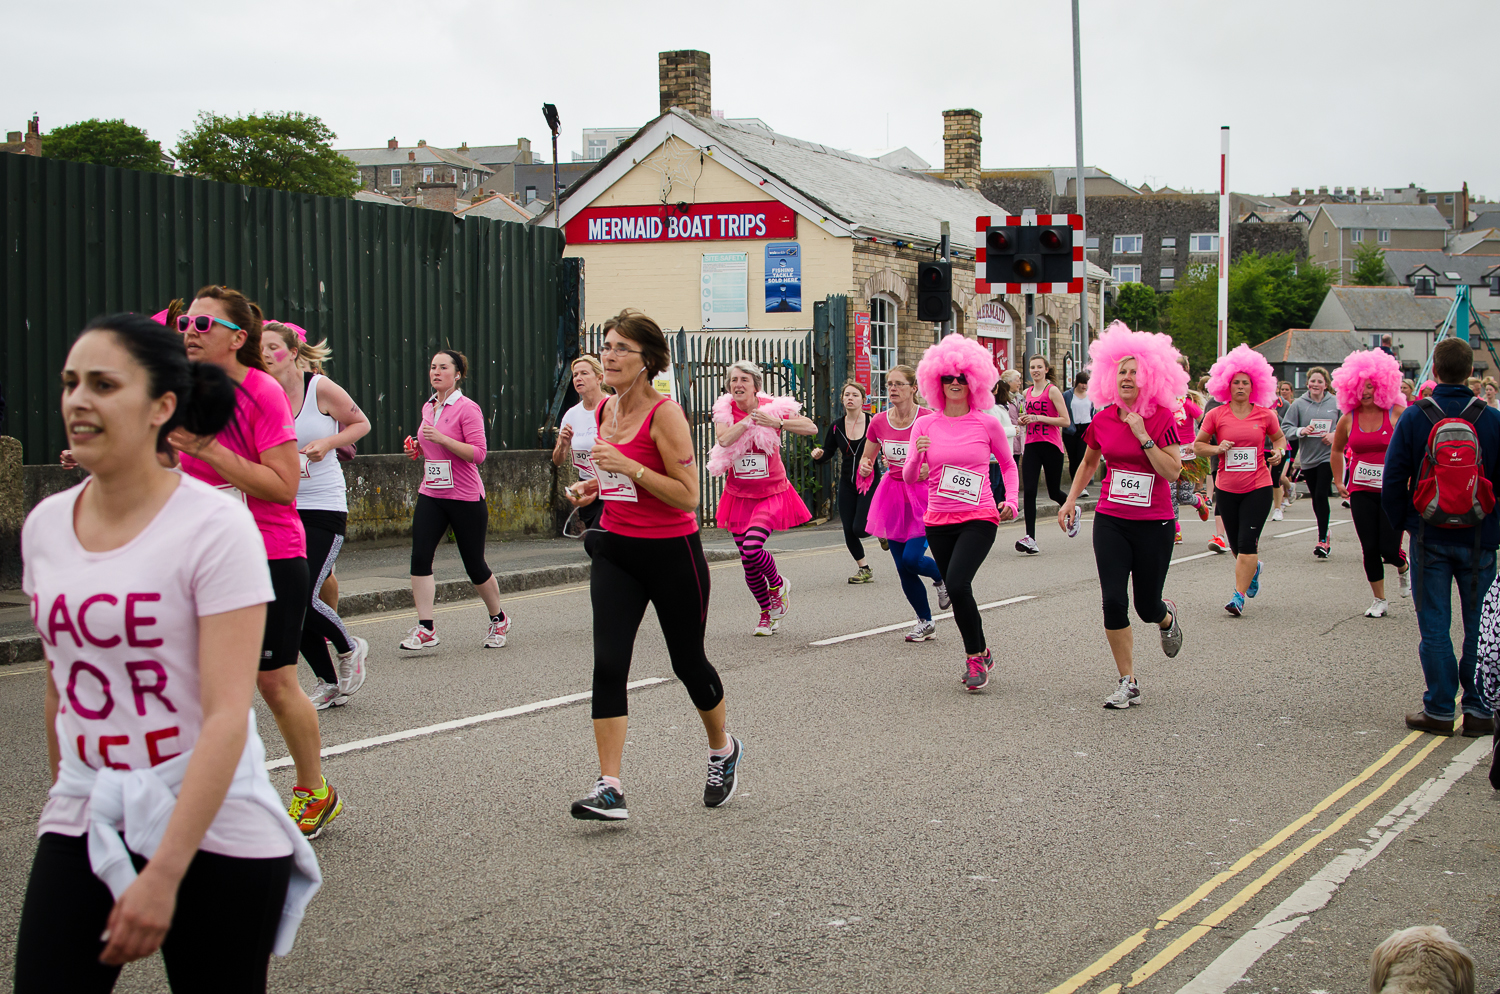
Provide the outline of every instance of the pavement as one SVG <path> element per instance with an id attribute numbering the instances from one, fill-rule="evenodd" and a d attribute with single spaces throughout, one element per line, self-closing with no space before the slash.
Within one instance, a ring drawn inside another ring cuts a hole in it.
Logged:
<path id="1" fill-rule="evenodd" d="M 592 659 L 587 585 L 565 584 L 506 595 L 513 626 L 506 648 L 482 651 L 483 609 L 472 599 L 438 607 L 441 647 L 413 656 L 394 647 L 412 620 L 409 610 L 368 614 L 351 623 L 373 645 L 369 681 L 347 706 L 322 713 L 326 772 L 348 809 L 315 844 L 326 878 L 289 957 L 271 963 L 270 990 L 373 992 L 1017 991 L 1039 993 L 1354 994 L 1367 990 L 1369 952 L 1397 927 L 1440 923 L 1475 955 L 1480 993 L 1500 985 L 1500 795 L 1488 786 L 1489 741 L 1410 733 L 1401 721 L 1422 693 L 1411 601 L 1393 597 L 1390 618 L 1364 619 L 1370 596 L 1348 514 L 1336 508 L 1332 558 L 1315 560 L 1310 506 L 1298 501 L 1264 538 L 1263 590 L 1238 620 L 1224 613 L 1232 563 L 1205 550 L 1211 526 L 1189 514 L 1166 588 L 1181 610 L 1185 648 L 1167 661 L 1147 625 L 1134 630 L 1143 704 L 1122 713 L 1099 707 L 1115 682 L 1101 623 L 1089 515 L 1074 541 L 1040 517 L 1038 557 L 1013 551 L 1020 525 L 1005 525 L 975 584 L 996 666 L 989 689 L 971 696 L 958 685 L 964 654 L 952 621 L 940 617 L 937 641 L 907 645 L 900 632 L 912 619 L 887 555 L 867 544 L 876 582 L 850 586 L 851 560 L 832 529 L 777 537 L 779 567 L 792 583 L 792 611 L 775 637 L 753 638 L 755 607 L 735 562 L 714 563 L 706 650 L 723 678 L 731 731 L 746 743 L 739 793 L 721 810 L 701 806 L 705 741 L 649 611 L 636 638 L 624 783 L 632 818 L 620 826 L 572 821 L 566 811 L 597 773 L 587 705 Z M 48 776 L 41 728 L 42 666 L 0 668 L 0 788 L 11 802 L 0 814 L 0 973 L 6 972 Z M 159 957 L 126 968 L 117 991 L 165 991 Z M 262 708 L 259 725 L 270 757 L 286 755 L 274 723 Z M 289 796 L 294 774 L 273 760 L 272 783 Z"/>

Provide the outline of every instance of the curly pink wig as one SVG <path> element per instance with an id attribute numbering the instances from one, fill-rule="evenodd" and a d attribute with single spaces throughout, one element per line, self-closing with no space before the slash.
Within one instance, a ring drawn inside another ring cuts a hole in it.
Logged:
<path id="1" fill-rule="evenodd" d="M 1113 321 L 1089 347 L 1090 392 L 1099 408 L 1112 404 L 1122 404 L 1118 395 L 1117 372 L 1120 363 L 1127 358 L 1135 358 L 1137 368 L 1136 381 L 1139 392 L 1134 408 L 1141 416 L 1149 418 L 1160 408 L 1175 409 L 1177 399 L 1187 392 L 1189 380 L 1188 374 L 1179 363 L 1179 352 L 1166 334 L 1133 331 L 1121 321 Z"/>
<path id="2" fill-rule="evenodd" d="M 1350 354 L 1332 374 L 1332 383 L 1340 410 L 1347 414 L 1359 408 L 1366 381 L 1374 384 L 1373 401 L 1377 407 L 1388 411 L 1397 401 L 1404 400 L 1401 390 L 1401 368 L 1395 358 L 1380 350 L 1360 350 Z"/>
<path id="3" fill-rule="evenodd" d="M 970 408 L 978 411 L 994 406 L 993 390 L 999 379 L 999 371 L 989 350 L 975 341 L 953 333 L 926 350 L 917 368 L 917 383 L 919 391 L 929 407 L 936 411 L 942 412 L 945 403 L 940 376 L 963 374 L 968 384 Z"/>
<path id="4" fill-rule="evenodd" d="M 1230 402 L 1230 384 L 1236 375 L 1244 372 L 1251 380 L 1250 404 L 1262 407 L 1270 407 L 1275 405 L 1277 381 L 1271 366 L 1265 358 L 1246 344 L 1241 344 L 1220 358 L 1210 369 L 1207 391 L 1218 401 L 1225 404 Z"/>

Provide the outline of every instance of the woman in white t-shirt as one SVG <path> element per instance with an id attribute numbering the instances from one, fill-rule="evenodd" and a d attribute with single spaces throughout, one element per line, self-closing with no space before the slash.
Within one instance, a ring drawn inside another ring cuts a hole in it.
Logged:
<path id="1" fill-rule="evenodd" d="M 593 355 L 583 355 L 573 361 L 571 368 L 573 386 L 581 400 L 563 415 L 557 440 L 552 455 L 553 465 L 560 467 L 570 458 L 580 481 L 593 479 L 595 474 L 589 454 L 597 437 L 596 409 L 605 395 L 602 363 Z M 576 513 L 584 528 L 584 544 L 586 552 L 593 558 L 593 547 L 604 505 L 604 501 L 593 501 L 577 508 Z"/>
<path id="2" fill-rule="evenodd" d="M 15 991 L 110 991 L 122 965 L 161 950 L 173 990 L 264 991 L 269 955 L 289 953 L 306 904 L 321 883 L 316 860 L 269 781 L 251 707 L 267 604 L 274 596 L 262 536 L 245 504 L 157 461 L 177 427 L 211 437 L 235 420 L 237 387 L 220 368 L 187 361 L 180 337 L 143 316 L 124 314 L 95 320 L 74 343 L 63 371 L 62 412 L 74 459 L 91 474 L 83 483 L 38 504 L 23 527 L 24 580 L 50 670 L 46 693 L 47 745 L 54 782 L 40 819 L 39 838 L 18 932 Z"/>

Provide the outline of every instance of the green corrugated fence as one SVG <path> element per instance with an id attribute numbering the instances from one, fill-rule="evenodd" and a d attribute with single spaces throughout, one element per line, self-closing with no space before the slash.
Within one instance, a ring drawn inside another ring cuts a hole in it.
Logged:
<path id="1" fill-rule="evenodd" d="M 41 158 L 0 153 L 0 234 L 3 238 L 3 291 L 0 295 L 0 374 L 9 411 L 7 433 L 22 440 L 26 463 L 51 462 L 65 443 L 59 412 L 59 371 L 76 332 L 98 314 L 125 311 L 151 313 L 211 282 L 238 288 L 260 304 L 268 317 L 297 322 L 316 341 L 327 337 L 335 355 L 327 371 L 370 415 L 374 430 L 358 444 L 360 452 L 399 452 L 430 392 L 426 379 L 430 357 L 438 347 L 459 348 L 471 362 L 466 392 L 485 409 L 491 449 L 536 447 L 550 397 L 564 293 L 561 231 L 475 217 L 461 220 L 446 212 L 372 204 Z"/>

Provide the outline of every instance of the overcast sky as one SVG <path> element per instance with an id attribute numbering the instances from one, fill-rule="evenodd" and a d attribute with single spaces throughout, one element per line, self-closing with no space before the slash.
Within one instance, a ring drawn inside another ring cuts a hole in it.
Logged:
<path id="1" fill-rule="evenodd" d="M 811 2 L 758 7 L 742 3 L 444 2 L 313 0 L 260 2 L 71 0 L 65 3 L 8 4 L 1 124 L 15 131 L 36 111 L 45 130 L 82 119 L 124 117 L 170 148 L 197 113 L 299 110 L 320 116 L 338 133 L 337 147 L 382 146 L 389 137 L 444 146 L 510 143 L 524 135 L 541 152 L 549 139 L 539 105 L 554 101 L 562 114 L 561 159 L 580 149 L 583 126 L 641 126 L 658 114 L 657 51 L 692 47 L 712 53 L 714 107 L 733 117 L 759 117 L 782 133 L 844 149 L 907 146 L 940 167 L 942 109 L 971 106 L 982 112 L 985 168 L 1074 163 L 1070 7 L 1065 0 L 966 2 Z M 1082 0 L 1085 158 L 1133 184 L 1216 190 L 1220 124 L 1232 127 L 1231 187 L 1245 192 L 1283 193 L 1293 186 L 1421 186 L 1500 198 L 1500 135 L 1493 104 L 1500 22 L 1498 0 L 1355 0 Z"/>

